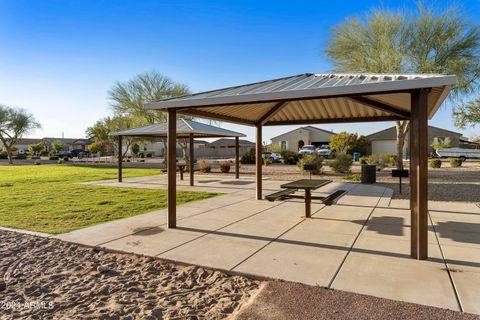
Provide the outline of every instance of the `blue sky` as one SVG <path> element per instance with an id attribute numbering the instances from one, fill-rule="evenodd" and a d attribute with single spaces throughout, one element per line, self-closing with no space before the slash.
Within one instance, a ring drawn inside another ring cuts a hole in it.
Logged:
<path id="1" fill-rule="evenodd" d="M 400 10 L 415 5 L 413 1 L 229 1 L 104 1 L 0 0 L 0 103 L 24 108 L 32 112 L 44 128 L 31 135 L 36 137 L 53 136 L 82 137 L 86 128 L 100 118 L 111 114 L 106 92 L 118 80 L 126 80 L 141 72 L 155 70 L 189 86 L 195 92 L 307 72 L 329 72 L 333 67 L 322 54 L 330 29 L 349 16 L 361 15 L 370 9 L 381 6 Z M 463 133 L 467 136 L 480 135 L 480 127 L 458 130 L 451 121 L 451 107 L 445 105 L 436 115 L 430 124 Z M 368 123 L 368 124 L 322 125 L 321 127 L 339 132 L 345 130 L 367 134 L 391 126 L 393 123 Z M 480 23 L 480 0 L 460 2 L 472 21 Z M 264 141 L 296 126 L 265 128 Z M 223 123 L 222 125 L 245 133 L 253 140 L 254 132 L 252 128 Z M 452 1 L 436 1 L 435 6 L 442 8 Z"/>

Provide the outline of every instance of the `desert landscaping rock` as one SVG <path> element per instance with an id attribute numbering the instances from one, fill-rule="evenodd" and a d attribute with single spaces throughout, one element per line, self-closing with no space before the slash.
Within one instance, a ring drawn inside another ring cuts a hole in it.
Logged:
<path id="1" fill-rule="evenodd" d="M 61 319 L 138 319 L 223 319 L 233 312 L 258 289 L 260 282 L 241 276 L 230 276 L 224 273 L 193 266 L 180 266 L 149 257 L 142 257 L 125 254 L 109 253 L 66 243 L 61 241 L 6 231 L 0 231 L 0 270 L 6 270 L 2 301 L 11 305 L 12 309 L 2 310 L 1 319 L 43 319 L 48 318 Z"/>

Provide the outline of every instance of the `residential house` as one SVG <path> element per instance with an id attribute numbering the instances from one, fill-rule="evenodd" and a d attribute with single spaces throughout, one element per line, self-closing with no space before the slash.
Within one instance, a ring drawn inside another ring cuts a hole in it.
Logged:
<path id="1" fill-rule="evenodd" d="M 36 144 L 42 141 L 42 139 L 28 138 L 20 138 L 22 139 L 18 139 L 16 144 L 15 145 L 16 149 L 17 147 L 17 151 L 14 152 L 14 156 L 15 155 L 21 152 L 30 150 L 29 149 L 29 146 L 33 144 Z M 0 150 L 4 150 L 4 146 L 2 142 L 0 140 Z"/>
<path id="2" fill-rule="evenodd" d="M 228 148 L 235 148 L 235 139 L 227 138 L 221 138 L 211 143 L 210 143 L 205 147 L 210 148 L 217 149 Z M 255 143 L 247 140 L 241 139 L 239 139 L 239 147 L 242 148 L 255 148 Z"/>
<path id="3" fill-rule="evenodd" d="M 379 153 L 396 154 L 397 143 L 396 142 L 396 126 L 377 132 L 367 136 L 367 137 L 371 143 L 371 148 L 370 153 Z M 428 141 L 429 145 L 435 142 L 449 140 L 452 147 L 461 147 L 460 139 L 462 138 L 462 134 L 457 132 L 431 126 L 428 126 Z M 409 154 L 408 135 L 405 143 L 403 153 L 406 158 Z M 429 153 L 433 152 L 433 148 L 429 147 Z"/>
<path id="4" fill-rule="evenodd" d="M 316 145 L 314 146 L 328 145 L 331 137 L 336 134 L 334 132 L 325 130 L 317 127 L 311 126 L 304 126 L 271 138 L 272 144 L 280 146 L 284 150 L 288 150 L 296 152 L 300 149 L 305 145 Z"/>
<path id="5" fill-rule="evenodd" d="M 60 141 L 64 144 L 64 150 L 66 151 L 79 150 L 87 150 L 89 145 L 93 143 L 93 141 L 89 139 L 85 138 L 61 138 L 47 137 L 42 139 L 45 143 L 47 147 L 47 151 L 51 151 L 51 144 L 55 141 L 59 140 Z"/>

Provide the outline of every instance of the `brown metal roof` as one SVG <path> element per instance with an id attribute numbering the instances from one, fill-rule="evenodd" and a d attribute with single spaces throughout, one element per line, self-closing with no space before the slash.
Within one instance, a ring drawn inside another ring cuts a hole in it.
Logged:
<path id="1" fill-rule="evenodd" d="M 147 104 L 145 108 L 165 111 L 172 108 L 183 114 L 251 125 L 269 125 L 377 121 L 408 119 L 410 114 L 410 92 L 417 89 L 428 89 L 428 115 L 432 117 L 456 82 L 455 76 L 436 75 L 338 74 L 303 74 L 294 76 L 243 85 L 178 97 Z"/>

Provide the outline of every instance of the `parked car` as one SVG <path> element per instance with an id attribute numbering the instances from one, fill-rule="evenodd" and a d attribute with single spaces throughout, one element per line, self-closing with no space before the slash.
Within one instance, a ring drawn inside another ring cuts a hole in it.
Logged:
<path id="1" fill-rule="evenodd" d="M 480 159 L 480 149 L 473 149 L 453 148 L 448 148 L 444 149 L 438 149 L 436 150 L 436 154 L 441 158 L 458 158 L 464 161 L 467 159 Z"/>
<path id="2" fill-rule="evenodd" d="M 84 154 L 82 155 L 85 156 L 89 154 L 89 151 L 87 150 L 79 149 L 75 149 L 70 151 L 72 157 L 79 157 L 80 154 Z"/>
<path id="3" fill-rule="evenodd" d="M 269 159 L 273 162 L 273 161 L 277 161 L 281 160 L 281 155 L 275 152 L 263 152 L 262 154 L 262 158 L 264 159 L 268 158 Z"/>
<path id="4" fill-rule="evenodd" d="M 30 155 L 30 151 L 27 149 L 21 149 L 23 150 L 19 150 L 18 153 L 19 154 L 26 155 Z"/>
<path id="5" fill-rule="evenodd" d="M 316 152 L 316 147 L 313 145 L 304 145 L 299 151 L 298 153 L 302 155 L 307 155 L 312 154 Z"/>
<path id="6" fill-rule="evenodd" d="M 331 149 L 330 149 L 329 145 L 323 145 L 316 149 L 317 154 L 324 157 L 329 158 L 332 153 Z"/>
<path id="7" fill-rule="evenodd" d="M 72 155 L 70 151 L 59 151 L 61 152 L 54 153 L 53 156 L 56 156 L 60 158 L 69 157 L 67 158 L 72 158 Z"/>

